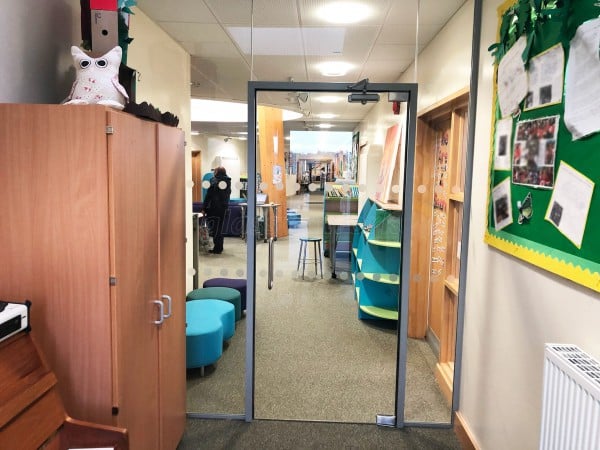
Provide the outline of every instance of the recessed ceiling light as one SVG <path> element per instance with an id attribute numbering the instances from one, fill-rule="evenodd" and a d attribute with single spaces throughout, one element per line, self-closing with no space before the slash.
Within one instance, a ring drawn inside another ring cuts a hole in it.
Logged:
<path id="1" fill-rule="evenodd" d="M 323 119 L 331 119 L 337 117 L 337 115 L 336 114 L 328 113 L 323 113 L 321 114 L 316 114 L 315 117 Z"/>
<path id="2" fill-rule="evenodd" d="M 342 99 L 341 97 L 330 95 L 327 95 L 323 96 L 315 97 L 317 98 L 315 99 L 322 103 L 336 103 L 341 101 Z"/>
<path id="3" fill-rule="evenodd" d="M 329 123 L 321 123 L 316 125 L 318 126 L 316 127 L 323 129 L 328 129 L 333 127 L 333 125 Z"/>
<path id="4" fill-rule="evenodd" d="M 323 76 L 328 76 L 332 77 L 337 76 L 342 76 L 346 74 L 353 66 L 349 63 L 337 61 L 330 62 L 325 62 L 317 65 L 318 70 L 320 71 Z"/>
<path id="5" fill-rule="evenodd" d="M 326 22 L 338 24 L 353 24 L 364 20 L 371 16 L 372 12 L 372 8 L 363 3 L 346 1 L 336 1 L 322 6 L 317 11 L 317 15 Z"/>

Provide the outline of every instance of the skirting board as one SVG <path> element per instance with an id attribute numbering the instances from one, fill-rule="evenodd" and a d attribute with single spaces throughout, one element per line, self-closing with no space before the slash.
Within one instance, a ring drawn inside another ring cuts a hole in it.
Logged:
<path id="1" fill-rule="evenodd" d="M 461 444 L 462 450 L 480 450 L 481 448 L 478 444 L 469 428 L 465 422 L 460 412 L 454 412 L 454 431 L 457 437 Z"/>

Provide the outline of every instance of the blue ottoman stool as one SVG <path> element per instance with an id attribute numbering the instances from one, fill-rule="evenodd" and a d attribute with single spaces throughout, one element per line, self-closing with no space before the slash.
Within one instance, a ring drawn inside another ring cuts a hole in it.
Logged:
<path id="1" fill-rule="evenodd" d="M 209 287 L 205 288 L 201 288 L 190 291 L 186 297 L 186 301 L 210 299 L 217 299 L 228 302 L 234 305 L 235 309 L 235 321 L 240 321 L 242 312 L 241 307 L 241 295 L 239 291 L 233 288 L 221 287 Z"/>
<path id="2" fill-rule="evenodd" d="M 238 290 L 241 296 L 241 310 L 244 311 L 246 310 L 246 279 L 222 278 L 213 278 L 206 280 L 203 284 L 203 288 L 212 287 L 225 287 L 232 288 Z"/>
<path id="3" fill-rule="evenodd" d="M 186 368 L 195 368 L 207 366 L 214 363 L 222 356 L 223 344 L 223 327 L 221 321 L 213 316 L 204 316 L 197 314 L 194 308 L 188 309 L 186 303 Z"/>
<path id="4" fill-rule="evenodd" d="M 234 306 L 230 303 L 215 299 L 186 301 L 186 368 L 204 367 L 217 361 L 222 356 L 223 341 L 231 339 L 235 331 L 235 323 Z"/>

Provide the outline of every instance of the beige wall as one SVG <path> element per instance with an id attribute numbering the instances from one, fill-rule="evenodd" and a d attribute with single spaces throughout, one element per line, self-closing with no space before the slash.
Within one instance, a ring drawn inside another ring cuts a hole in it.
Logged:
<path id="1" fill-rule="evenodd" d="M 129 45 L 127 65 L 135 69 L 138 73 L 138 79 L 136 85 L 136 103 L 145 101 L 151 104 L 162 112 L 171 112 L 179 118 L 179 126 L 185 133 L 186 146 L 185 169 L 186 197 L 186 237 L 188 243 L 186 249 L 186 286 L 187 292 L 193 288 L 192 210 L 191 206 L 192 202 L 191 147 L 190 96 L 190 55 L 177 43 L 155 24 L 138 8 L 134 8 L 135 14 L 130 17 L 130 36 L 135 40 Z"/>

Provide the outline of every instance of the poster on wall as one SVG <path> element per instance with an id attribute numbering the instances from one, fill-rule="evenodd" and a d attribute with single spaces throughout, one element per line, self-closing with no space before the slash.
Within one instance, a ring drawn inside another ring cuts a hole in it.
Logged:
<path id="1" fill-rule="evenodd" d="M 272 170 L 272 182 L 274 185 L 278 185 L 282 183 L 282 167 L 279 165 L 273 165 Z"/>
<path id="2" fill-rule="evenodd" d="M 496 132 L 494 152 L 494 170 L 511 170 L 510 148 L 512 133 L 512 125 L 513 123 L 512 118 L 508 118 L 497 121 Z"/>
<path id="3" fill-rule="evenodd" d="M 500 230 L 513 223 L 512 214 L 510 182 L 510 178 L 506 178 L 505 180 L 494 187 L 492 194 L 495 230 Z"/>
<path id="4" fill-rule="evenodd" d="M 600 84 L 598 80 L 600 76 L 600 61 L 598 57 L 598 44 L 600 37 L 600 17 L 587 21 L 578 27 L 575 37 L 571 40 L 569 60 L 567 64 L 565 84 L 565 110 L 564 117 L 566 126 L 572 134 L 574 140 L 587 136 L 600 130 Z"/>
<path id="5" fill-rule="evenodd" d="M 514 184 L 518 184 L 548 189 L 552 189 L 554 182 L 554 167 L 557 139 L 559 116 L 550 116 L 522 121 L 517 123 L 513 154 L 513 169 L 512 180 Z"/>
<path id="6" fill-rule="evenodd" d="M 581 248 L 592 196 L 594 188 L 594 182 L 566 163 L 561 162 L 556 179 L 556 185 L 551 198 L 545 218 L 549 221 L 566 237 L 578 248 Z"/>
<path id="7" fill-rule="evenodd" d="M 559 43 L 538 55 L 532 58 L 529 64 L 528 77 L 529 86 L 524 109 L 527 110 L 559 103 L 562 101 L 563 88 L 564 54 L 562 44 Z"/>
<path id="8" fill-rule="evenodd" d="M 506 117 L 518 111 L 521 101 L 526 97 L 528 88 L 528 80 L 522 56 L 527 44 L 525 36 L 521 36 L 513 45 L 499 63 L 497 75 L 497 89 L 498 101 L 502 117 Z"/>
<path id="9" fill-rule="evenodd" d="M 392 190 L 392 182 L 397 158 L 402 131 L 402 127 L 398 124 L 388 128 L 386 135 L 380 169 L 376 184 L 375 199 L 385 203 L 390 201 Z"/>

